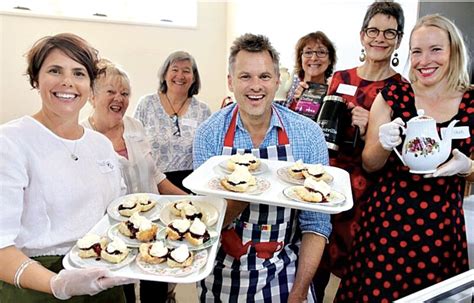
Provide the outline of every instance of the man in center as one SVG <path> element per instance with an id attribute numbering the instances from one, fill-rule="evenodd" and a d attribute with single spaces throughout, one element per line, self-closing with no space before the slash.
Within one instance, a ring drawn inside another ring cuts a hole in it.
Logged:
<path id="1" fill-rule="evenodd" d="M 312 278 L 318 266 L 331 229 L 330 216 L 325 214 L 268 205 L 228 200 L 220 245 L 213 272 L 199 284 L 200 302 L 302 302 L 306 300 L 314 302 L 311 284 Z M 279 55 L 265 36 L 249 34 L 245 34 L 236 39 L 230 49 L 228 83 L 229 90 L 233 92 L 236 103 L 226 107 L 215 113 L 197 129 L 193 149 L 194 165 L 195 169 L 213 156 L 235 154 L 237 151 L 251 153 L 260 158 L 287 161 L 302 159 L 304 163 L 317 163 L 328 164 L 328 155 L 323 133 L 316 123 L 272 102 L 279 85 Z"/>

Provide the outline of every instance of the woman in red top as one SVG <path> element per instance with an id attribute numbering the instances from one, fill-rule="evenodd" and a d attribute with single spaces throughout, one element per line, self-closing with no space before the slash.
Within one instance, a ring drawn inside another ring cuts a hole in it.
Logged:
<path id="1" fill-rule="evenodd" d="M 389 83 L 402 81 L 402 77 L 392 68 L 391 64 L 398 65 L 397 55 L 391 60 L 392 55 L 400 45 L 403 34 L 404 22 L 404 15 L 401 7 L 398 3 L 390 2 L 374 2 L 367 10 L 360 32 L 360 40 L 363 47 L 360 59 L 364 63 L 360 66 L 347 70 L 334 72 L 327 95 L 338 95 L 344 98 L 348 108 L 346 121 L 351 121 L 351 125 L 346 128 L 344 134 L 344 142 L 352 142 L 356 140 L 355 144 L 341 144 L 339 151 L 331 155 L 330 164 L 334 166 L 345 169 L 351 175 L 351 185 L 353 190 L 354 206 L 351 210 L 332 216 L 333 230 L 322 260 L 314 279 L 314 283 L 319 286 L 318 301 L 322 302 L 324 291 L 331 273 L 341 277 L 346 266 L 352 240 L 357 229 L 361 203 L 366 200 L 367 189 L 372 183 L 373 178 L 363 171 L 361 158 L 368 121 L 370 108 L 378 92 Z M 355 132 L 358 127 L 359 133 Z"/>

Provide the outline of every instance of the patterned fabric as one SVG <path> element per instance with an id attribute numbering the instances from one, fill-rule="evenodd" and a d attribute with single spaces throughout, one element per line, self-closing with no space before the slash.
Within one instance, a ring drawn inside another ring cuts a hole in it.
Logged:
<path id="1" fill-rule="evenodd" d="M 229 236 L 229 232 L 234 233 L 235 241 L 220 246 L 216 260 L 213 273 L 200 283 L 200 301 L 211 302 L 219 301 L 228 302 L 286 302 L 294 281 L 297 257 L 300 244 L 300 232 L 296 233 L 296 211 L 292 209 L 251 203 L 234 222 L 225 236 Z M 240 149 L 233 148 L 238 108 L 234 107 L 232 118 L 224 139 L 225 145 L 222 151 L 222 155 L 232 155 L 238 152 L 252 153 L 268 159 L 294 161 L 286 133 L 283 127 L 278 129 L 278 144 L 266 148 Z M 310 292 L 308 301 L 313 302 L 313 297 Z M 281 121 L 278 113 L 274 108 L 275 116 Z M 228 249 L 240 256 L 236 258 Z M 269 148 L 278 153 L 269 152 Z"/>
<path id="2" fill-rule="evenodd" d="M 368 188 L 372 185 L 375 178 L 375 174 L 369 175 L 362 168 L 362 160 L 361 156 L 364 145 L 364 141 L 359 138 L 355 148 L 350 144 L 341 144 L 339 152 L 334 154 L 330 154 L 330 162 L 332 166 L 338 167 L 344 169 L 349 172 L 351 180 L 351 184 L 354 202 L 354 207 L 350 210 L 332 216 L 333 231 L 330 237 L 330 241 L 326 248 L 320 267 L 330 271 L 339 277 L 343 274 L 344 269 L 347 265 L 347 259 L 355 231 L 358 227 L 358 222 L 360 215 L 360 209 L 363 203 L 367 198 L 366 194 Z M 328 95 L 337 95 L 341 96 L 346 100 L 369 111 L 375 98 L 379 91 L 389 83 L 398 82 L 402 80 L 400 73 L 384 80 L 376 81 L 370 81 L 360 78 L 357 74 L 357 68 L 335 72 L 328 90 Z M 354 96 L 340 94 L 335 92 L 340 84 L 346 84 L 356 86 L 357 90 Z M 343 140 L 351 142 L 355 134 L 355 128 L 349 125 L 345 131 Z M 345 121 L 351 121 L 351 115 L 348 111 Z"/>
<path id="3" fill-rule="evenodd" d="M 143 96 L 139 101 L 134 117 L 142 122 L 151 145 L 157 168 L 162 172 L 168 172 L 186 170 L 192 170 L 193 166 L 192 161 L 192 144 L 196 128 L 212 114 L 207 104 L 199 101 L 193 97 L 189 106 L 184 115 L 180 116 L 178 120 L 181 136 L 173 136 L 177 129 L 174 121 L 165 111 L 162 105 L 158 93 Z"/>
<path id="4" fill-rule="evenodd" d="M 409 169 L 402 164 L 393 152 L 388 159 L 367 202 L 363 207 L 360 222 L 360 228 L 356 233 L 353 245 L 354 249 L 349 259 L 349 272 L 343 277 L 338 295 L 338 302 L 365 302 L 372 300 L 379 302 L 390 302 L 468 270 L 466 232 L 462 207 L 465 179 L 456 175 L 447 177 L 425 178 L 421 175 L 409 173 Z M 417 115 L 414 100 L 414 93 L 409 83 L 391 84 L 382 91 L 384 98 L 393 111 L 393 119 L 400 117 L 406 122 Z M 470 155 L 474 150 L 473 138 L 474 134 L 474 92 L 470 91 L 465 93 L 459 107 L 459 111 L 451 120 L 456 119 L 460 121 L 456 126 L 468 126 L 472 135 L 468 138 L 452 140 L 452 149 L 457 148 L 466 155 Z M 437 124 L 438 131 L 443 127 L 447 127 L 450 121 Z"/>

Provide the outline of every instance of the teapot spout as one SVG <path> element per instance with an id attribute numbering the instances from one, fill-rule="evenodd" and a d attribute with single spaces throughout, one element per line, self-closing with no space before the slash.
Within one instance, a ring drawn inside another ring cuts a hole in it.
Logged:
<path id="1" fill-rule="evenodd" d="M 460 122 L 457 120 L 452 120 L 444 132 L 441 133 L 442 140 L 440 142 L 440 157 L 439 155 L 440 162 L 439 164 L 443 163 L 449 156 L 450 152 L 451 152 L 452 140 L 453 135 L 452 134 L 454 126 L 457 122 Z"/>

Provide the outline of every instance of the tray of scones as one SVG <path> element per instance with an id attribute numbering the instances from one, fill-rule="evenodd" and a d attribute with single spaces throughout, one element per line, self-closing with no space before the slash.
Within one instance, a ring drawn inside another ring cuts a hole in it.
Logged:
<path id="1" fill-rule="evenodd" d="M 218 247 L 220 231 L 222 227 L 226 206 L 226 201 L 220 197 L 197 196 L 163 196 L 151 194 L 134 194 L 125 196 L 113 201 L 110 205 L 105 216 L 85 235 L 79 239 L 63 260 L 64 268 L 106 267 L 112 270 L 115 275 L 143 280 L 160 281 L 176 283 L 190 283 L 204 279 L 212 270 Z M 150 211 L 157 213 L 147 217 Z M 118 212 L 125 209 L 135 211 Z M 144 210 L 142 205 L 151 206 Z"/>
<path id="2" fill-rule="evenodd" d="M 272 205 L 332 214 L 343 212 L 352 208 L 353 202 L 350 178 L 348 172 L 339 168 L 315 163 L 309 164 L 299 160 L 295 162 L 260 159 L 251 154 L 238 154 L 230 156 L 215 156 L 210 158 L 191 174 L 183 180 L 183 185 L 198 194 L 242 201 Z"/>

